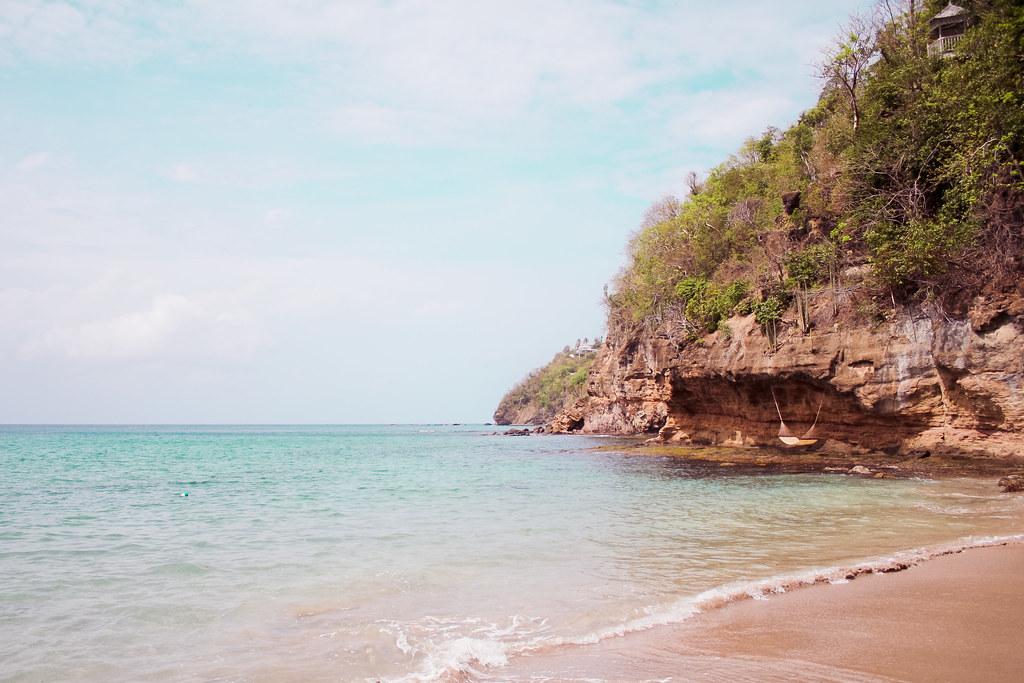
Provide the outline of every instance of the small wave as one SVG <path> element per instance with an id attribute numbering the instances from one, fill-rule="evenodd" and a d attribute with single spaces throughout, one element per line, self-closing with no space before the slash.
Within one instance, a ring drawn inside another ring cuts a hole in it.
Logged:
<path id="1" fill-rule="evenodd" d="M 509 664 L 510 646 L 503 642 L 487 638 L 462 637 L 457 639 L 445 642 L 438 652 L 429 657 L 428 668 L 442 675 L 450 673 L 474 673 L 478 667 L 497 668 Z"/>
<path id="2" fill-rule="evenodd" d="M 547 619 L 516 614 L 505 623 L 496 623 L 476 617 L 444 618 L 428 616 L 413 624 L 401 624 L 397 622 L 387 622 L 380 625 L 380 629 L 394 636 L 396 647 L 408 656 L 420 660 L 416 671 L 398 678 L 390 679 L 391 683 L 424 683 L 428 681 L 457 681 L 482 674 L 484 670 L 505 667 L 511 657 L 528 651 L 538 639 L 538 633 L 543 633 L 548 625 Z M 425 643 L 421 637 L 424 633 L 435 634 L 441 638 L 428 638 Z M 413 632 L 420 632 L 417 637 L 412 637 Z"/>
<path id="3" fill-rule="evenodd" d="M 647 615 L 578 636 L 537 635 L 546 630 L 546 620 L 516 617 L 508 628 L 477 628 L 472 635 L 455 637 L 427 646 L 419 671 L 393 681 L 393 683 L 419 683 L 427 681 L 455 681 L 481 675 L 483 669 L 506 667 L 512 657 L 558 648 L 591 645 L 625 635 L 683 622 L 695 616 L 747 599 L 763 599 L 801 587 L 827 583 L 841 584 L 867 573 L 886 573 L 904 570 L 940 556 L 955 554 L 975 548 L 1024 543 L 1024 534 L 1017 535 L 959 539 L 953 542 L 906 550 L 860 562 L 779 575 L 757 580 L 729 583 L 706 590 L 694 596 L 683 597 L 665 607 L 653 607 Z M 408 654 L 415 654 L 417 650 L 398 629 L 399 647 Z M 446 628 L 437 623 L 440 632 L 458 632 L 458 626 L 448 623 Z"/>
<path id="4" fill-rule="evenodd" d="M 762 599 L 800 587 L 826 583 L 841 584 L 867 573 L 886 573 L 903 570 L 937 557 L 958 553 L 975 548 L 1024 543 L 1024 534 L 1006 536 L 974 538 L 970 537 L 948 543 L 911 549 L 853 564 L 811 569 L 806 571 L 775 576 L 753 581 L 731 583 L 705 591 L 695 596 L 681 599 L 667 609 L 579 639 L 568 639 L 565 644 L 591 644 L 608 638 L 645 630 L 658 626 L 679 623 L 697 614 L 713 610 L 744 599 Z"/>

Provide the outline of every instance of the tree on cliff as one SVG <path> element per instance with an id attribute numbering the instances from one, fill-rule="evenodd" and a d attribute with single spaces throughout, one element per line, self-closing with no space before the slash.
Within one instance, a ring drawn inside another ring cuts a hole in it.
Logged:
<path id="1" fill-rule="evenodd" d="M 628 260 L 607 294 L 610 326 L 646 325 L 678 332 L 693 340 L 717 328 L 728 334 L 725 318 L 734 313 L 755 313 L 768 329 L 795 305 L 801 330 L 811 329 L 808 301 L 823 294 L 832 298 L 831 314 L 858 313 L 871 318 L 885 313 L 881 301 L 933 300 L 953 309 L 981 292 L 1011 289 L 1024 273 L 1024 5 L 1010 0 L 964 0 L 969 26 L 953 52 L 928 51 L 929 20 L 945 8 L 945 0 L 881 0 L 870 18 L 855 17 L 819 67 L 826 84 L 817 105 L 786 131 L 770 130 L 749 142 L 700 182 L 695 180 L 685 203 L 664 198 L 653 204 L 628 246 Z"/>
<path id="2" fill-rule="evenodd" d="M 872 23 L 865 15 L 855 14 L 844 28 L 836 42 L 824 51 L 824 58 L 818 67 L 818 76 L 831 85 L 844 91 L 848 99 L 852 114 L 853 130 L 858 130 L 860 117 L 858 103 L 868 68 L 877 55 Z"/>

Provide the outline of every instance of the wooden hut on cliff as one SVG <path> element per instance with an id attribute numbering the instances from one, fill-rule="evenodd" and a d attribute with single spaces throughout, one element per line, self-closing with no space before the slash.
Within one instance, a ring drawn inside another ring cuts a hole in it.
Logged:
<path id="1" fill-rule="evenodd" d="M 931 41 L 928 47 L 928 55 L 941 56 L 947 56 L 953 54 L 956 45 L 962 38 L 970 23 L 970 14 L 963 8 L 950 2 L 948 6 L 929 20 L 930 34 Z"/>

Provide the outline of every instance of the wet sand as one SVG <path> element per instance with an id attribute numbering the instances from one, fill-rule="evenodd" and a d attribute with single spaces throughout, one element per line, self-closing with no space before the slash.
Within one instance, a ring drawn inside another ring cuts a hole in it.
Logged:
<path id="1" fill-rule="evenodd" d="M 1024 681 L 1024 544 L 974 549 L 933 559 L 900 572 L 863 575 L 846 584 L 810 586 L 760 601 L 747 600 L 697 617 L 675 636 L 689 653 L 777 660 L 794 660 L 908 681 Z"/>
<path id="2" fill-rule="evenodd" d="M 845 584 L 817 584 L 759 600 L 745 600 L 700 614 L 679 625 L 661 627 L 542 658 L 525 667 L 535 677 L 549 680 L 654 681 L 1024 681 L 1024 544 L 972 549 L 935 558 L 901 571 L 881 574 L 864 574 Z M 527 671 L 518 671 L 517 681 L 526 679 Z"/>

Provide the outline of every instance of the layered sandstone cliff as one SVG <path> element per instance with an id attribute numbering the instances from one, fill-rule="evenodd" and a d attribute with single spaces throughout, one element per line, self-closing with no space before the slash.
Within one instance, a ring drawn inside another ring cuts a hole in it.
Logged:
<path id="1" fill-rule="evenodd" d="M 587 396 L 553 420 L 552 430 L 567 432 L 656 435 L 660 440 L 725 445 L 777 445 L 780 419 L 772 394 L 777 397 L 784 421 L 798 434 L 809 427 L 820 409 L 815 435 L 822 438 L 814 447 L 837 451 L 879 451 L 896 454 L 1024 455 L 1024 299 L 1019 292 L 996 301 L 979 301 L 960 316 L 952 316 L 929 304 L 901 308 L 889 321 L 875 326 L 851 319 L 834 323 L 822 306 L 816 309 L 817 326 L 804 335 L 795 324 L 784 325 L 773 351 L 752 315 L 729 320 L 730 337 L 719 332 L 691 342 L 672 333 L 670 324 L 657 330 L 613 331 L 591 369 Z"/>

